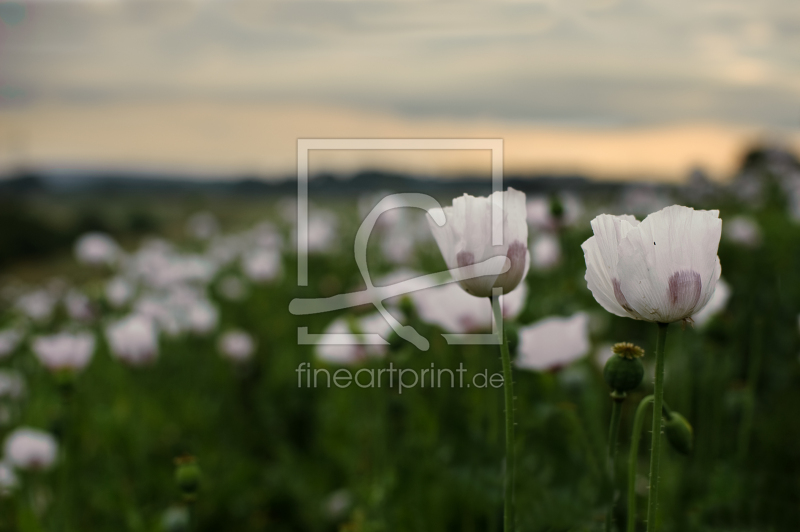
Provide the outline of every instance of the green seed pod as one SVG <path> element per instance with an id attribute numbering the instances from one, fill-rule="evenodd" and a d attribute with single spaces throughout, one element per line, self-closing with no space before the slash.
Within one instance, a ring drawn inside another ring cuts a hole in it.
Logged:
<path id="1" fill-rule="evenodd" d="M 193 500 L 200 486 L 201 474 L 199 467 L 193 457 L 181 457 L 176 460 L 176 466 L 175 479 L 178 486 L 187 500 Z"/>
<path id="2" fill-rule="evenodd" d="M 640 358 L 626 358 L 622 356 L 615 355 L 608 360 L 604 368 L 603 374 L 606 381 L 613 390 L 619 392 L 627 392 L 633 390 L 641 384 L 644 376 L 644 368 Z"/>
<path id="3" fill-rule="evenodd" d="M 682 454 L 687 455 L 691 453 L 693 446 L 693 429 L 686 419 L 678 413 L 671 412 L 670 418 L 665 420 L 665 433 L 668 440 L 674 449 Z"/>

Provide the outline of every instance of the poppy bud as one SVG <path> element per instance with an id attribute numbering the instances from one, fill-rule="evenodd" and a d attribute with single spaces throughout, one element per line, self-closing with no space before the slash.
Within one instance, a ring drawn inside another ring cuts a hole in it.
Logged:
<path id="1" fill-rule="evenodd" d="M 693 446 L 693 429 L 686 419 L 678 413 L 671 412 L 669 418 L 665 420 L 665 433 L 668 440 L 674 449 L 682 454 L 687 455 L 691 453 Z"/>
<path id="2" fill-rule="evenodd" d="M 609 386 L 616 392 L 624 393 L 634 389 L 642 382 L 644 375 L 644 369 L 640 359 L 644 355 L 644 351 L 639 347 L 629 343 L 618 343 L 613 346 L 612 350 L 615 355 L 610 358 L 606 363 L 603 371 L 604 377 Z"/>
<path id="3" fill-rule="evenodd" d="M 194 457 L 188 456 L 180 457 L 175 460 L 176 466 L 175 478 L 176 483 L 183 494 L 186 500 L 194 500 L 200 485 L 200 481 L 201 473 Z"/>

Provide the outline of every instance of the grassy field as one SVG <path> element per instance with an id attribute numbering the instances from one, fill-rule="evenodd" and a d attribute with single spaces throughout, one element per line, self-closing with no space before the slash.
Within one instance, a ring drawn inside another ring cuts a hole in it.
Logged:
<path id="1" fill-rule="evenodd" d="M 318 334 L 339 316 L 351 321 L 375 311 L 369 306 L 302 318 L 287 311 L 292 298 L 329 296 L 364 286 L 351 252 L 359 217 L 356 199 L 315 200 L 338 220 L 328 251 L 311 254 L 309 287 L 296 287 L 297 259 L 285 200 L 193 198 L 171 201 L 29 198 L 14 211 L 49 228 L 58 227 L 67 245 L 4 260 L 0 329 L 24 330 L 24 338 L 0 365 L 23 376 L 27 393 L 17 399 L 1 395 L 0 440 L 22 425 L 49 431 L 58 441 L 58 459 L 47 471 L 16 471 L 17 485 L 0 498 L 0 529 L 22 531 L 178 531 L 188 510 L 188 529 L 210 531 L 502 531 L 503 390 L 489 387 L 310 387 L 297 384 L 300 363 L 335 371 L 338 366 L 317 357 L 314 346 L 298 344 L 298 325 Z M 671 325 L 667 342 L 665 400 L 694 427 L 694 451 L 687 457 L 667 446 L 663 453 L 660 519 L 663 531 L 791 532 L 800 522 L 800 406 L 800 276 L 800 224 L 792 218 L 786 175 L 798 169 L 777 168 L 768 161 L 753 161 L 746 180 L 759 194 L 737 194 L 746 182 L 728 188 L 680 189 L 651 195 L 651 202 L 720 209 L 724 232 L 718 255 L 732 295 L 723 309 L 701 326 Z M 542 373 L 515 368 L 518 531 L 601 531 L 613 488 L 604 468 L 611 403 L 598 358 L 612 342 L 632 342 L 646 349 L 645 364 L 650 372 L 657 326 L 607 314 L 587 290 L 581 243 L 591 236 L 589 221 L 597 212 L 620 214 L 635 206 L 632 193 L 611 203 L 583 196 L 577 217 L 553 229 L 532 228 L 531 233 L 557 237 L 562 256 L 555 266 L 529 271 L 525 304 L 511 326 L 522 327 L 550 316 L 589 315 L 590 351 L 574 362 Z M 136 298 L 169 292 L 183 283 L 218 310 L 218 322 L 209 331 L 160 332 L 156 362 L 132 367 L 111 354 L 105 328 L 137 307 Z M 87 229 L 110 231 L 132 259 L 148 237 L 158 236 L 174 243 L 171 257 L 202 256 L 213 266 L 205 278 L 158 285 L 121 267 L 80 265 L 68 250 L 77 235 Z M 398 302 L 407 322 L 432 342 L 426 353 L 394 337 L 384 356 L 366 357 L 347 367 L 385 369 L 467 368 L 467 375 L 501 372 L 498 346 L 447 345 L 438 326 L 423 320 L 411 299 Z M 47 370 L 33 353 L 34 338 L 64 330 L 93 332 L 97 342 L 90 364 L 71 378 Z M 391 230 L 383 228 L 370 241 L 370 269 L 375 278 L 402 267 L 425 273 L 446 269 L 435 243 L 421 234 L 400 265 L 380 251 Z M 259 282 L 244 276 L 239 259 L 259 237 L 251 229 L 267 219 L 281 237 L 280 274 Z M 59 300 L 72 287 L 89 296 L 92 315 L 78 322 L 58 304 L 50 317 L 36 321 L 25 317 L 15 301 L 41 286 Z M 618 523 L 625 523 L 627 456 L 636 404 L 653 390 L 650 376 L 624 402 L 618 466 L 613 483 L 624 494 L 616 508 Z M 237 364 L 219 354 L 219 335 L 234 328 L 248 332 L 257 346 L 251 360 Z M 194 502 L 187 502 L 175 482 L 176 457 L 194 456 L 203 476 Z M 186 236 L 185 219 L 197 210 L 210 210 L 219 221 L 220 233 L 206 240 Z M 644 431 L 637 466 L 639 530 L 643 530 L 650 434 Z M 117 274 L 130 278 L 137 296 L 115 309 L 105 298 L 105 283 Z M 248 235 L 228 261 L 212 251 L 225 235 Z M 728 223 L 741 215 L 758 227 L 757 239 L 727 232 Z M 222 296 L 220 283 L 233 277 L 247 288 L 239 301 Z M 25 224 L 7 223 L 5 241 Z M 417 224 L 419 220 L 404 218 L 396 224 Z"/>

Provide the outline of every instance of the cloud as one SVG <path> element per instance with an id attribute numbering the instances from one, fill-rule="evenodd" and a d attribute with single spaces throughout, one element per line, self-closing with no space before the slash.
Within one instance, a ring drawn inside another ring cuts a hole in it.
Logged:
<path id="1" fill-rule="evenodd" d="M 262 2 L 257 0 L 161 2 L 55 0 L 32 4 L 27 22 L 0 34 L 0 80 L 41 99 L 69 99 L 79 95 L 118 100 L 202 98 L 277 101 L 293 100 L 383 110 L 410 115 L 499 118 L 538 122 L 643 124 L 705 120 L 788 127 L 797 127 L 800 81 L 800 13 L 791 2 L 732 0 L 723 2 L 582 0 L 574 2 L 545 1 L 459 4 L 384 2 Z"/>

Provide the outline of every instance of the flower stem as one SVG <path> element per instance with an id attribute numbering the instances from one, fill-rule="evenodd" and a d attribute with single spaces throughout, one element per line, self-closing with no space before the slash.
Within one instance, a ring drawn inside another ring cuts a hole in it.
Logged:
<path id="1" fill-rule="evenodd" d="M 651 450 L 650 469 L 647 522 L 647 532 L 656 532 L 657 526 L 658 489 L 659 483 L 659 466 L 663 418 L 662 411 L 664 376 L 664 357 L 666 336 L 668 323 L 658 323 L 658 332 L 656 348 L 656 363 L 653 405 L 652 444 Z"/>
<path id="2" fill-rule="evenodd" d="M 627 532 L 635 532 L 636 508 L 636 494 L 635 489 L 636 469 L 638 454 L 638 449 L 647 408 L 653 402 L 654 396 L 650 395 L 642 399 L 636 410 L 630 448 L 628 466 L 628 507 Z"/>
<path id="3" fill-rule="evenodd" d="M 622 402 L 625 397 L 612 397 L 612 411 L 608 441 L 608 463 L 609 479 L 612 492 L 612 499 L 606 515 L 606 519 L 605 528 L 606 532 L 612 532 L 613 516 L 613 512 L 617 497 L 616 483 L 615 483 L 617 443 L 621 417 Z"/>
<path id="4" fill-rule="evenodd" d="M 502 321 L 502 313 L 498 297 L 494 301 L 490 299 L 497 328 L 499 332 L 501 343 L 501 353 L 503 372 L 505 407 L 506 451 L 504 479 L 504 532 L 513 532 L 515 527 L 514 510 L 514 489 L 515 467 L 514 442 L 514 404 L 512 373 L 510 355 L 506 336 Z"/>
<path id="5" fill-rule="evenodd" d="M 755 411 L 755 393 L 759 378 L 761 369 L 762 352 L 761 345 L 763 337 L 763 319 L 757 316 L 754 320 L 750 346 L 749 362 L 746 379 L 745 398 L 744 406 L 738 439 L 738 458 L 741 464 L 747 459 Z"/>

